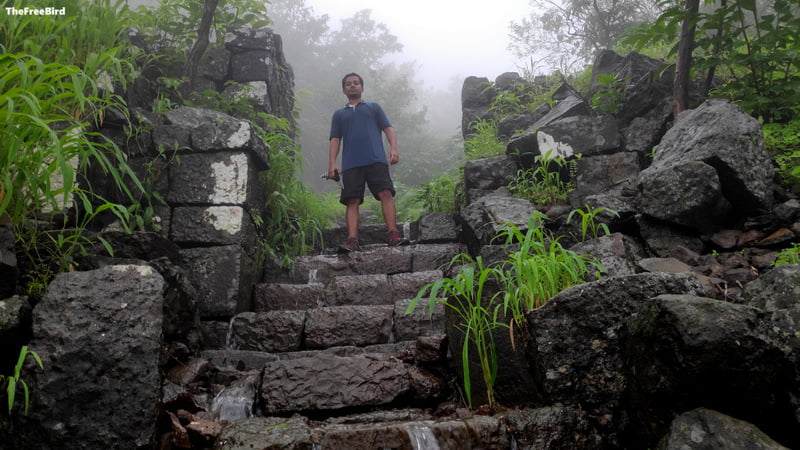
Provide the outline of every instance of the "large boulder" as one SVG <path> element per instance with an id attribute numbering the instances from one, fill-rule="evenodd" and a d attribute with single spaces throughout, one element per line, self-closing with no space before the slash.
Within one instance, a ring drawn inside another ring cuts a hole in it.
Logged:
<path id="1" fill-rule="evenodd" d="M 493 191 L 503 186 L 507 186 L 516 176 L 519 168 L 515 159 L 507 156 L 496 156 L 498 157 L 485 158 L 466 162 L 464 166 L 464 183 L 471 200 L 480 196 L 480 194 L 476 195 L 473 191 L 477 190 L 482 191 Z"/>
<path id="2" fill-rule="evenodd" d="M 30 412 L 21 418 L 27 425 L 19 428 L 24 445 L 18 448 L 61 449 L 67 443 L 74 449 L 121 449 L 140 448 L 148 444 L 154 431 L 156 407 L 161 387 L 159 365 L 162 352 L 161 344 L 164 279 L 152 267 L 144 265 L 116 265 L 90 271 L 65 273 L 56 276 L 33 312 L 33 338 L 28 346 L 42 358 L 44 370 L 29 366 L 25 373 L 32 394 Z"/>
<path id="3" fill-rule="evenodd" d="M 660 295 L 644 303 L 622 333 L 623 353 L 630 377 L 628 394 L 632 441 L 639 447 L 650 446 L 664 434 L 673 418 L 684 411 L 699 407 L 706 407 L 752 423 L 772 437 L 788 447 L 800 446 L 800 438 L 795 431 L 800 425 L 797 414 L 800 389 L 796 356 L 800 350 L 794 328 L 768 319 L 761 309 L 687 294 L 680 295 Z"/>
<path id="4" fill-rule="evenodd" d="M 593 98 L 601 91 L 611 89 L 619 89 L 623 95 L 617 102 L 615 115 L 624 125 L 638 117 L 645 117 L 654 109 L 663 104 L 663 100 L 672 97 L 672 71 L 665 70 L 666 64 L 663 60 L 652 58 L 633 52 L 625 56 L 621 56 L 610 50 L 604 50 L 598 54 L 592 67 L 591 89 L 588 97 Z M 609 86 L 598 83 L 600 74 L 613 74 L 615 85 Z"/>
<path id="5" fill-rule="evenodd" d="M 794 264 L 775 267 L 746 285 L 741 298 L 741 303 L 756 307 L 771 312 L 779 312 L 784 313 L 791 326 L 800 329 L 800 264 Z"/>
<path id="6" fill-rule="evenodd" d="M 581 208 L 590 203 L 592 208 L 602 207 L 616 211 L 621 217 L 628 217 L 636 213 L 636 184 L 640 170 L 640 163 L 638 154 L 634 152 L 615 152 L 617 153 L 581 157 L 576 164 L 576 189 L 568 193 L 569 201 L 573 208 Z"/>
<path id="7" fill-rule="evenodd" d="M 706 408 L 698 408 L 679 415 L 670 425 L 669 433 L 657 444 L 656 450 L 673 450 L 697 448 L 737 448 L 782 450 L 787 448 L 775 441 L 751 424 Z"/>
<path id="8" fill-rule="evenodd" d="M 465 140 L 474 133 L 474 129 L 473 124 L 479 119 L 491 119 L 489 108 L 490 108 L 496 92 L 494 88 L 486 77 L 478 77 L 470 76 L 465 79 L 463 84 L 461 93 L 462 115 L 462 134 Z"/>
<path id="9" fill-rule="evenodd" d="M 642 212 L 653 217 L 702 230 L 712 229 L 725 214 L 731 212 L 739 216 L 761 209 L 768 209 L 772 202 L 771 182 L 773 171 L 771 160 L 763 145 L 763 136 L 759 122 L 745 113 L 737 106 L 725 101 L 709 100 L 693 110 L 685 112 L 663 138 L 651 166 L 641 172 L 639 178 L 639 200 Z"/>
<path id="10" fill-rule="evenodd" d="M 626 366 L 623 359 L 619 334 L 626 322 L 647 300 L 660 294 L 701 293 L 702 288 L 698 280 L 690 274 L 643 273 L 608 278 L 567 288 L 549 300 L 542 307 L 527 313 L 527 328 L 530 332 L 528 346 L 532 369 L 539 372 L 533 375 L 543 380 L 544 396 L 553 404 L 579 405 L 597 417 L 604 417 L 605 433 L 614 435 L 613 424 L 619 420 L 617 416 L 627 384 Z"/>

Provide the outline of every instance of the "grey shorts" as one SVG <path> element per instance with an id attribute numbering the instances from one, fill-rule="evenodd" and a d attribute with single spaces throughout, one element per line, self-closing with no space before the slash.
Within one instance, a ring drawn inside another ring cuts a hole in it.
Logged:
<path id="1" fill-rule="evenodd" d="M 383 163 L 376 163 L 371 165 L 352 168 L 345 170 L 342 174 L 343 187 L 340 197 L 340 202 L 346 205 L 351 199 L 358 198 L 363 204 L 365 185 L 368 186 L 373 196 L 379 200 L 377 193 L 388 190 L 394 196 L 395 192 L 388 165 Z"/>

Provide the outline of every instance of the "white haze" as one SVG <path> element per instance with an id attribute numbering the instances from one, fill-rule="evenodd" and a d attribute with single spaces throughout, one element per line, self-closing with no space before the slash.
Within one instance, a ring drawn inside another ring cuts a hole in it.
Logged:
<path id="1" fill-rule="evenodd" d="M 519 64 L 508 49 L 509 22 L 520 20 L 532 11 L 527 0 L 501 0 L 497 1 L 477 0 L 307 0 L 306 5 L 312 7 L 316 15 L 329 14 L 329 26 L 338 27 L 341 19 L 351 17 L 355 12 L 365 9 L 372 10 L 371 19 L 384 24 L 403 46 L 402 54 L 394 55 L 391 60 L 401 62 L 415 61 L 418 65 L 418 78 L 428 87 L 445 90 L 451 85 L 454 78 L 461 80 L 467 76 L 484 76 L 492 80 L 504 72 L 519 71 Z"/>

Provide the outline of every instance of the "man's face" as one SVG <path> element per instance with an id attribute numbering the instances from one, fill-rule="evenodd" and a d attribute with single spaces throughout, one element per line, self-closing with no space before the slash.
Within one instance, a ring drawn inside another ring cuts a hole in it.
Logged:
<path id="1" fill-rule="evenodd" d="M 350 99 L 359 99 L 363 91 L 363 87 L 358 77 L 356 76 L 351 76 L 346 78 L 343 90 L 344 94 Z"/>

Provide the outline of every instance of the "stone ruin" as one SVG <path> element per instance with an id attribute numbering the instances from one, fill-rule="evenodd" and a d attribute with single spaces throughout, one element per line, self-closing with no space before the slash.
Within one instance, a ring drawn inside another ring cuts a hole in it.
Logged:
<path id="1" fill-rule="evenodd" d="M 31 414 L 0 425 L 0 433 L 11 448 L 148 448 L 497 448 L 670 448 L 702 440 L 712 446 L 729 441 L 772 449 L 799 446 L 796 434 L 800 395 L 798 266 L 770 269 L 776 250 L 800 235 L 800 203 L 775 189 L 758 128 L 732 104 L 708 101 L 674 121 L 668 106 L 669 81 L 652 76 L 659 62 L 635 55 L 602 54 L 594 71 L 617 74 L 628 83 L 616 117 L 599 116 L 567 86 L 556 91 L 555 106 L 505 120 L 500 130 L 508 139 L 508 155 L 466 164 L 464 200 L 457 214 L 426 214 L 405 229 L 413 244 L 396 250 L 369 244 L 361 254 L 337 255 L 320 248 L 320 254 L 296 258 L 294 271 L 254 265 L 255 228 L 250 212 L 267 214 L 257 172 L 269 169 L 269 160 L 250 123 L 210 110 L 182 108 L 157 117 L 142 113 L 139 120 L 151 130 L 131 153 L 168 203 L 156 211 L 162 227 L 160 233 L 104 233 L 116 251 L 112 259 L 95 250 L 84 262 L 82 271 L 58 275 L 34 309 L 31 345 L 45 360 L 45 371 L 30 370 Z M 512 250 L 493 241 L 499 227 L 508 221 L 522 227 L 537 206 L 510 196 L 505 186 L 517 171 L 551 148 L 565 156 L 581 154 L 570 204 L 545 208 L 554 231 L 567 236 L 576 229 L 564 219 L 569 210 L 587 205 L 615 209 L 620 216 L 602 216 L 614 233 L 570 248 L 597 257 L 606 269 L 606 278 L 568 288 L 526 317 L 531 331 L 501 363 L 496 395 L 507 409 L 493 414 L 461 408 L 457 379 L 459 346 L 447 337 L 453 324 L 444 310 L 404 312 L 420 286 L 450 274 L 446 263 L 457 253 L 470 251 L 494 262 Z M 207 82 L 218 90 L 221 79 L 209 78 L 213 68 L 259 66 L 253 73 L 270 73 L 282 59 L 235 58 L 244 49 L 270 55 L 276 41 L 268 32 L 232 33 L 221 65 L 208 63 Z M 487 117 L 492 99 L 483 79 L 471 77 L 464 84 L 464 120 Z M 280 80 L 251 80 L 240 72 L 238 82 L 266 82 L 266 96 L 292 91 L 269 88 Z M 526 82 L 513 73 L 497 78 L 495 90 Z M 26 300 L 19 297 L 2 301 L 5 308 L 23 312 Z M 325 232 L 329 242 L 343 239 L 340 229 Z M 179 158 L 155 158 L 170 148 Z M 273 97 L 262 105 L 282 104 Z M 379 234 L 365 227 L 365 237 Z"/>

